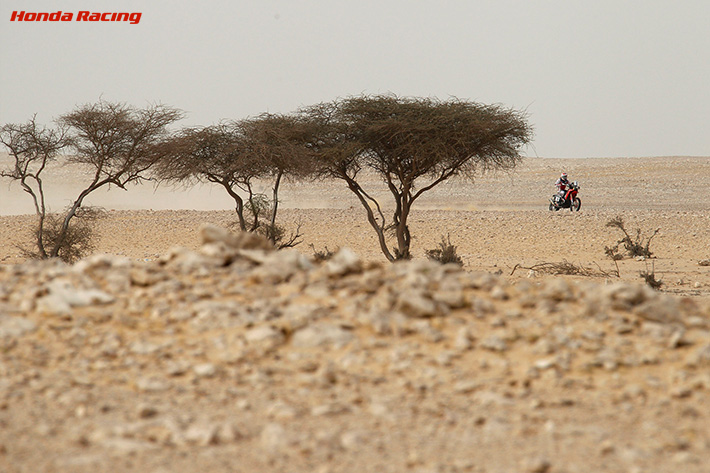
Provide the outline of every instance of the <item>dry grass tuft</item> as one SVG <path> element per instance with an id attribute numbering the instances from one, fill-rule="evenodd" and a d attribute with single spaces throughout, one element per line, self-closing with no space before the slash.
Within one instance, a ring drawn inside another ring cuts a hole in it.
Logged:
<path id="1" fill-rule="evenodd" d="M 571 263 L 564 259 L 560 262 L 545 262 L 526 267 L 516 263 L 510 275 L 513 275 L 518 268 L 534 271 L 538 273 L 552 275 L 570 275 L 590 277 L 618 277 L 618 272 L 608 272 L 603 270 L 597 265 L 597 269 L 588 268 L 578 264 Z"/>

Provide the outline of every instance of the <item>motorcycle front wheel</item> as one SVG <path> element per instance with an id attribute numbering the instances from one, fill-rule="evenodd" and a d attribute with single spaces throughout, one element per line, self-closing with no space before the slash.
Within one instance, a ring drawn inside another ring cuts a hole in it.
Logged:
<path id="1" fill-rule="evenodd" d="M 570 207 L 570 210 L 573 211 L 579 211 L 581 207 L 581 201 L 579 198 L 575 198 L 572 203 Z"/>

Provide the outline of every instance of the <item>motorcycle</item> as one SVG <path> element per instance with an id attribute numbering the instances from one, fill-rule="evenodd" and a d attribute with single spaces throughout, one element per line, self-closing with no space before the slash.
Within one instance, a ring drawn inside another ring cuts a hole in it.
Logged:
<path id="1" fill-rule="evenodd" d="M 558 194 L 554 194 L 550 199 L 549 208 L 550 211 L 557 211 L 563 208 L 568 208 L 572 211 L 579 211 L 581 207 L 581 199 L 577 197 L 580 187 L 577 181 L 570 183 L 564 197 Z"/>

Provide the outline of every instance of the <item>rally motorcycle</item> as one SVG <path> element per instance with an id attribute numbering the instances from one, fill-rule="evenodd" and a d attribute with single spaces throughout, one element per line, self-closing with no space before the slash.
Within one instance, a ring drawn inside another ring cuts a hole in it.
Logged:
<path id="1" fill-rule="evenodd" d="M 557 211 L 563 208 L 568 208 L 572 211 L 579 211 L 581 207 L 581 200 L 577 197 L 580 187 L 577 181 L 570 183 L 564 197 L 558 193 L 553 195 L 550 199 L 549 208 L 550 211 Z"/>

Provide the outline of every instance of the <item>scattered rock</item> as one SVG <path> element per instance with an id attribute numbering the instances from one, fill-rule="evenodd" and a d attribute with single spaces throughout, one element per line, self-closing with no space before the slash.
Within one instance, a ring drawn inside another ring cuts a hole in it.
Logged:
<path id="1" fill-rule="evenodd" d="M 396 309 L 408 316 L 418 318 L 433 317 L 443 315 L 443 309 L 442 305 L 438 304 L 426 294 L 422 291 L 416 290 L 410 290 L 401 293 L 397 300 Z"/>
<path id="2" fill-rule="evenodd" d="M 508 350 L 508 346 L 506 342 L 499 336 L 495 335 L 491 335 L 483 339 L 480 344 L 481 347 L 491 351 L 500 352 L 504 352 Z"/>
<path id="3" fill-rule="evenodd" d="M 336 277 L 345 275 L 349 273 L 356 273 L 362 271 L 362 262 L 359 256 L 354 253 L 350 248 L 342 248 L 326 262 L 324 267 L 326 274 L 332 277 Z"/>
<path id="4" fill-rule="evenodd" d="M 216 424 L 197 424 L 197 423 L 189 426 L 184 433 L 184 439 L 189 443 L 204 447 L 218 443 L 220 426 Z"/>
<path id="5" fill-rule="evenodd" d="M 331 346 L 335 348 L 340 348 L 351 342 L 355 338 L 351 331 L 346 329 L 341 326 L 329 323 L 315 323 L 295 332 L 292 338 L 292 346 L 301 348 L 327 346 Z"/>
<path id="6" fill-rule="evenodd" d="M 28 333 L 30 333 L 36 330 L 36 323 L 26 318 L 13 316 L 0 315 L 0 338 L 18 338 Z"/>
<path id="7" fill-rule="evenodd" d="M 454 347 L 459 350 L 468 350 L 473 346 L 472 342 L 472 338 L 469 329 L 465 327 L 461 327 L 457 332 L 456 336 L 454 340 Z"/>
<path id="8" fill-rule="evenodd" d="M 693 353 L 689 356 L 686 363 L 692 366 L 706 366 L 710 365 L 710 343 L 699 348 Z"/>
<path id="9" fill-rule="evenodd" d="M 240 232 L 237 234 L 233 233 L 226 229 L 212 224 L 205 224 L 200 229 L 201 240 L 203 245 L 208 245 L 218 243 L 225 244 L 228 248 L 239 249 L 254 250 L 255 249 L 269 251 L 274 249 L 273 245 L 264 237 L 252 232 Z"/>
<path id="10" fill-rule="evenodd" d="M 139 391 L 146 392 L 160 392 L 168 390 L 171 387 L 169 383 L 159 378 L 153 377 L 144 377 L 146 378 L 141 378 L 136 381 L 136 386 Z"/>
<path id="11" fill-rule="evenodd" d="M 277 346 L 285 341 L 285 336 L 282 331 L 271 326 L 265 325 L 261 325 L 246 332 L 245 337 L 246 340 L 251 343 L 265 344 L 271 347 Z"/>
<path id="12" fill-rule="evenodd" d="M 69 280 L 59 280 L 55 280 L 47 284 L 47 294 L 36 301 L 36 309 L 38 312 L 51 314 L 66 315 L 70 314 L 73 307 L 80 307 L 98 304 L 110 304 L 116 299 L 109 294 L 97 289 L 79 289 L 74 287 Z"/>
<path id="13" fill-rule="evenodd" d="M 210 363 L 204 363 L 193 366 L 192 370 L 198 378 L 209 378 L 214 377 L 217 373 L 217 368 L 214 364 Z"/>
<path id="14" fill-rule="evenodd" d="M 522 466 L 522 470 L 527 473 L 548 473 L 550 470 L 552 465 L 551 465 L 550 461 L 544 458 L 532 458 L 524 461 Z"/>
<path id="15" fill-rule="evenodd" d="M 143 419 L 150 418 L 154 417 L 158 415 L 159 411 L 155 406 L 147 404 L 143 404 L 138 407 L 138 412 L 137 410 L 138 417 Z"/>
<path id="16" fill-rule="evenodd" d="M 265 426 L 261 432 L 260 438 L 262 447 L 268 452 L 274 454 L 283 451 L 287 446 L 289 442 L 285 429 L 281 424 L 271 423 Z"/>
<path id="17" fill-rule="evenodd" d="M 293 248 L 276 252 L 269 253 L 266 257 L 261 265 L 251 272 L 251 276 L 255 281 L 270 284 L 276 284 L 286 281 L 292 276 L 300 271 L 312 269 L 313 265 L 306 257 Z"/>
<path id="18" fill-rule="evenodd" d="M 389 452 L 380 469 L 498 471 L 484 456 L 467 451 L 466 458 L 445 463 L 435 453 L 458 443 L 494 449 L 513 438 L 522 446 L 509 454 L 519 471 L 549 473 L 559 468 L 544 457 L 535 457 L 530 446 L 561 439 L 571 448 L 587 445 L 591 465 L 658 461 L 695 465 L 710 441 L 703 429 L 703 409 L 710 391 L 710 310 L 700 301 L 677 298 L 618 280 L 606 286 L 562 278 L 544 278 L 508 283 L 503 277 L 415 260 L 391 265 L 366 263 L 351 251 L 343 248 L 329 261 L 316 265 L 296 251 L 276 251 L 262 240 L 205 226 L 200 250 L 176 249 L 154 262 L 139 262 L 104 256 L 84 260 L 74 267 L 46 262 L 0 267 L 0 427 L 8 429 L 0 459 L 18 458 L 15 425 L 50 445 L 47 468 L 67 464 L 61 457 L 82 450 L 93 456 L 76 462 L 100 471 L 102 456 L 125 456 L 139 466 L 149 456 L 156 465 L 175 454 L 218 459 L 238 451 L 269 471 L 306 470 L 314 465 L 343 470 L 361 467 L 361 454 Z M 685 432 L 694 439 L 673 448 L 690 454 L 669 456 L 662 440 Z M 249 439 L 233 450 L 214 447 Z M 584 409 L 582 426 L 570 421 Z M 603 415 L 612 404 L 613 419 Z M 589 406 L 602 415 L 589 417 Z"/>

